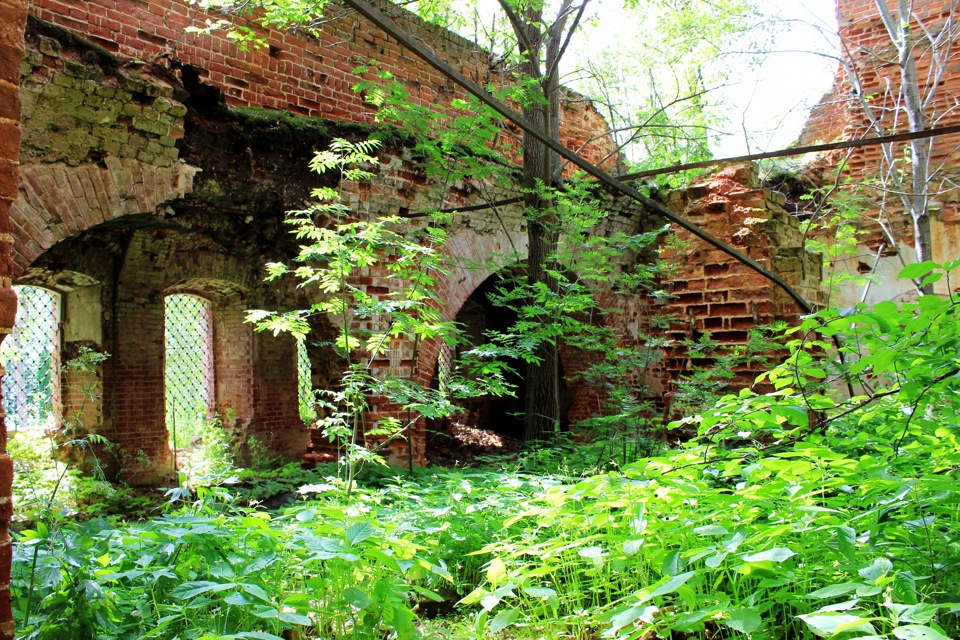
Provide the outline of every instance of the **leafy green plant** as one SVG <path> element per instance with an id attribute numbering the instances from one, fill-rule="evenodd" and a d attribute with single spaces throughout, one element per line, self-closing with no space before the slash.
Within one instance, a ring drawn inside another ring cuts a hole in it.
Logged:
<path id="1" fill-rule="evenodd" d="M 413 381 L 413 370 L 407 377 L 375 372 L 375 362 L 404 341 L 415 346 L 426 339 L 454 343 L 457 329 L 439 315 L 440 302 L 434 289 L 437 277 L 446 273 L 443 254 L 439 249 L 447 235 L 440 224 L 431 224 L 418 231 L 406 227 L 398 216 L 358 220 L 342 201 L 338 189 L 320 186 L 312 194 L 320 202 L 309 209 L 292 213 L 288 221 L 303 241 L 295 269 L 278 263 L 268 265 L 269 279 L 292 273 L 303 286 L 316 286 L 322 298 L 309 309 L 287 313 L 253 311 L 248 316 L 261 330 L 288 331 L 302 339 L 308 331 L 307 316 L 323 313 L 337 322 L 337 335 L 334 346 L 347 365 L 339 389 L 320 390 L 318 405 L 324 409 L 324 417 L 316 422 L 328 438 L 340 445 L 349 493 L 360 468 L 367 462 L 383 462 L 381 451 L 393 441 L 402 438 L 420 417 L 439 418 L 459 410 L 451 401 L 451 394 L 503 393 L 508 390 L 492 369 L 486 377 L 461 378 L 439 390 L 422 388 Z M 361 166 L 375 166 L 378 159 L 370 154 L 380 146 L 377 139 L 354 143 L 338 138 L 328 151 L 318 153 L 310 165 L 317 172 L 337 171 L 337 184 L 371 178 L 373 174 Z M 367 413 L 373 396 L 401 407 L 401 414 L 381 417 L 374 426 L 367 424 Z M 389 292 L 371 292 L 361 284 L 361 275 L 377 273 Z"/>
<path id="2" fill-rule="evenodd" d="M 55 461 L 53 465 L 38 457 L 33 460 L 35 467 L 25 469 L 41 482 L 31 485 L 35 502 L 34 513 L 37 520 L 35 530 L 25 530 L 23 536 L 49 539 L 58 532 L 58 524 L 63 521 L 66 512 L 54 508 L 60 498 L 61 490 L 67 488 L 67 480 L 72 471 L 74 478 L 79 475 L 74 466 L 82 461 L 90 465 L 97 480 L 103 481 L 103 474 L 94 446 L 109 444 L 102 435 L 88 432 L 84 421 L 87 403 L 95 401 L 99 397 L 100 385 L 97 375 L 85 375 L 79 392 L 82 398 L 82 405 L 73 409 L 71 416 L 64 416 L 61 431 L 45 433 L 47 439 L 49 460 Z M 93 374 L 109 356 L 84 347 L 79 351 L 78 355 L 63 366 L 63 370 L 86 374 Z M 29 623 L 30 601 L 39 576 L 40 546 L 34 546 L 29 571 L 30 588 L 26 596 L 25 615 L 25 625 Z M 20 449 L 21 454 L 29 450 L 29 446 Z"/>
<path id="3" fill-rule="evenodd" d="M 506 521 L 523 532 L 488 544 L 485 583 L 462 601 L 480 606 L 476 624 L 493 632 L 518 623 L 547 627 L 559 624 L 571 633 L 597 633 L 616 638 L 715 633 L 792 637 L 948 638 L 957 633 L 957 605 L 950 600 L 960 574 L 960 532 L 957 527 L 958 435 L 952 427 L 957 384 L 955 300 L 924 295 L 915 302 L 819 312 L 792 331 L 791 358 L 760 377 L 775 389 L 765 394 L 748 389 L 722 397 L 716 405 L 675 425 L 696 424 L 701 435 L 679 451 L 625 465 L 622 474 L 607 474 L 553 487 L 533 497 L 524 511 Z M 902 277 L 931 281 L 947 277 L 956 266 L 926 263 L 905 268 Z M 862 393 L 846 398 L 835 385 L 850 379 Z M 831 354 L 832 336 L 839 336 L 844 359 Z"/>

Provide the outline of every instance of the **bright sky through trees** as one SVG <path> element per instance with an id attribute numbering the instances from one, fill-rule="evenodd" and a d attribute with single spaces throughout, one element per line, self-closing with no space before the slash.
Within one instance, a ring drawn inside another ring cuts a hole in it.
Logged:
<path id="1" fill-rule="evenodd" d="M 775 36 L 772 51 L 755 69 L 746 70 L 741 82 L 728 90 L 726 100 L 731 109 L 731 135 L 725 136 L 715 148 L 717 155 L 723 157 L 786 148 L 796 140 L 811 108 L 816 105 L 830 88 L 838 66 L 837 60 L 826 56 L 836 55 L 837 26 L 835 0 L 769 0 L 763 3 L 764 11 L 778 16 L 785 21 L 783 31 Z M 744 124 L 750 136 L 750 145 L 745 144 Z"/>
<path id="2" fill-rule="evenodd" d="M 759 18 L 746 21 L 756 26 L 741 42 L 723 47 L 731 53 L 706 62 L 717 68 L 704 70 L 705 84 L 711 89 L 703 99 L 726 117 L 726 123 L 714 130 L 710 146 L 716 156 L 724 157 L 787 147 L 796 140 L 809 111 L 830 88 L 836 69 L 836 19 L 835 0 L 758 0 Z M 619 90 L 612 91 L 612 102 L 621 102 L 648 92 L 647 68 L 652 67 L 669 95 L 672 74 L 687 73 L 671 66 L 668 47 L 662 58 L 657 58 L 656 17 L 658 8 L 672 3 L 641 2 L 632 9 L 625 9 L 623 0 L 590 0 L 587 17 L 562 62 L 563 83 L 595 97 L 597 88 L 586 85 L 583 78 L 600 68 L 619 67 L 608 82 Z M 461 25 L 450 25 L 466 36 L 488 47 L 494 57 L 504 54 L 505 38 L 494 35 L 493 16 L 500 13 L 496 0 L 456 0 L 451 8 L 460 14 Z M 726 73 L 727 81 L 718 82 L 716 73 Z M 632 109 L 628 104 L 618 108 L 624 114 Z M 610 120 L 608 112 L 600 110 Z"/>
<path id="3" fill-rule="evenodd" d="M 796 139 L 810 110 L 830 88 L 837 66 L 835 58 L 837 26 L 835 0 L 763 0 L 757 4 L 772 26 L 759 28 L 752 38 L 767 36 L 772 40 L 761 47 L 765 55 L 733 54 L 721 63 L 731 66 L 728 85 L 720 89 L 708 101 L 722 104 L 729 121 L 711 147 L 719 158 L 788 147 Z M 574 50 L 576 58 L 567 62 L 568 67 L 586 60 L 595 60 L 605 52 L 620 56 L 632 47 L 638 25 L 635 16 L 640 9 L 624 9 L 622 3 L 601 0 L 593 7 L 598 19 L 586 27 Z M 734 53 L 738 47 L 727 47 Z"/>

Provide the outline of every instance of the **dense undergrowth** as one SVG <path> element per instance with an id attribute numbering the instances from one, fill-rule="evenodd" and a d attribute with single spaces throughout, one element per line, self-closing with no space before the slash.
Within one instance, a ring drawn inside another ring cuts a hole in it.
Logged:
<path id="1" fill-rule="evenodd" d="M 239 482 L 179 487 L 163 513 L 134 523 L 105 518 L 81 522 L 50 512 L 17 534 L 12 587 L 15 615 L 23 637 L 58 638 L 580 638 L 809 638 L 935 640 L 960 637 L 960 431 L 955 420 L 960 343 L 956 301 L 925 295 L 915 303 L 819 312 L 792 331 L 791 358 L 762 377 L 767 392 L 745 389 L 677 425 L 700 433 L 683 447 L 609 470 L 576 469 L 576 461 L 597 459 L 585 449 L 539 451 L 509 468 L 422 471 L 414 476 L 380 474 L 365 485 L 349 487 L 329 473 L 280 472 L 261 484 L 250 473 Z M 296 488 L 288 504 L 268 510 L 261 503 L 269 494 Z M 931 265 L 919 265 L 909 275 L 921 278 L 944 273 Z M 838 336 L 844 358 L 829 355 Z"/>

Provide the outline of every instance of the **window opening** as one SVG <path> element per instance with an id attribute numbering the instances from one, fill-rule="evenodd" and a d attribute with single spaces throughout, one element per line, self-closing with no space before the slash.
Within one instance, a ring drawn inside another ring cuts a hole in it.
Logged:
<path id="1" fill-rule="evenodd" d="M 297 346 L 298 395 L 299 403 L 299 413 L 301 418 L 305 424 L 311 425 L 316 421 L 317 417 L 314 401 L 315 400 L 312 385 L 312 369 L 308 354 L 305 340 L 297 339 Z"/>
<path id="2" fill-rule="evenodd" d="M 59 371 L 59 343 L 60 297 L 57 293 L 42 288 L 29 286 L 13 286 L 18 298 L 18 310 L 13 330 L 0 345 L 0 363 L 6 371 L 2 382 L 3 408 L 6 414 L 6 426 L 9 431 L 40 429 L 50 429 L 56 426 L 60 404 Z"/>
<path id="3" fill-rule="evenodd" d="M 192 295 L 176 294 L 165 297 L 165 377 L 166 425 L 170 439 L 170 446 L 175 451 L 189 447 L 191 440 L 201 435 L 203 426 L 213 408 L 214 392 L 214 373 L 212 315 L 212 306 L 209 301 Z"/>

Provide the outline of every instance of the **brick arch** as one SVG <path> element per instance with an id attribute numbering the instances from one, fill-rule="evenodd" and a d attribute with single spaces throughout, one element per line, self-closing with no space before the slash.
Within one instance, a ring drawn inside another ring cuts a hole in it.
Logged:
<path id="1" fill-rule="evenodd" d="M 65 269 L 55 271 L 36 269 L 29 269 L 13 282 L 18 285 L 36 286 L 50 289 L 59 293 L 86 287 L 95 286 L 102 283 L 102 279 L 99 275 L 77 270 Z"/>
<path id="2" fill-rule="evenodd" d="M 200 298 L 210 303 L 212 333 L 209 346 L 214 375 L 213 408 L 218 415 L 233 415 L 240 424 L 249 424 L 255 419 L 255 373 L 256 337 L 253 326 L 246 322 L 246 312 L 248 308 L 248 289 L 234 281 L 212 277 L 195 276 L 163 290 L 164 299 L 171 295 L 184 294 Z M 202 269 L 202 265 L 194 262 L 193 269 Z M 228 256 L 222 256 L 228 262 Z"/>
<path id="3" fill-rule="evenodd" d="M 444 302 L 441 317 L 442 321 L 453 321 L 469 298 L 480 285 L 497 272 L 516 264 L 518 259 L 506 257 L 503 265 L 490 266 L 491 259 L 497 254 L 507 256 L 507 250 L 524 252 L 526 248 L 526 235 L 517 229 L 512 235 L 501 229 L 495 233 L 479 234 L 468 230 L 450 237 L 442 250 L 460 265 L 446 277 L 437 282 L 437 294 Z M 438 357 L 443 347 L 442 341 L 436 339 L 423 342 L 419 347 L 415 367 L 415 379 L 422 387 L 429 387 L 434 374 Z"/>
<path id="4" fill-rule="evenodd" d="M 13 240 L 12 256 L 14 277 L 21 274 L 44 252 L 56 244 L 92 227 L 124 216 L 136 214 L 154 214 L 164 203 L 183 197 L 192 190 L 193 178 L 197 170 L 189 165 L 177 163 L 167 167 L 161 167 L 126 158 L 108 157 L 98 163 L 86 163 L 75 166 L 59 163 L 23 165 L 20 170 L 22 178 L 17 199 L 13 202 L 10 211 Z"/>
<path id="5" fill-rule="evenodd" d="M 177 251 L 177 259 L 166 268 L 164 283 L 164 295 L 179 293 L 192 294 L 207 298 L 214 302 L 224 302 L 234 299 L 249 301 L 252 292 L 258 285 L 260 269 L 233 255 L 210 251 Z"/>
<path id="6" fill-rule="evenodd" d="M 494 267 L 486 266 L 495 254 L 502 254 L 503 244 L 510 246 L 504 231 L 490 236 L 475 237 L 469 233 L 461 233 L 446 244 L 444 251 L 458 258 L 462 264 L 474 266 L 461 268 L 438 283 L 438 293 L 444 304 L 441 318 L 446 321 L 454 321 L 467 301 L 488 278 L 520 265 L 525 258 L 526 234 L 519 230 L 511 235 L 517 255 Z M 565 413 L 571 424 L 597 414 L 606 399 L 602 391 L 582 385 L 568 387 L 568 404 Z M 420 385 L 428 388 L 435 373 L 438 359 L 445 346 L 438 339 L 421 343 L 417 356 L 415 378 Z M 590 356 L 572 348 L 561 345 L 559 353 L 560 365 L 566 378 L 577 375 L 590 365 Z M 636 319 L 625 320 L 620 313 L 597 316 L 596 321 L 622 330 L 627 339 L 636 334 L 636 328 L 631 325 Z M 605 288 L 592 293 L 596 303 L 603 308 L 619 308 L 624 300 L 611 290 Z M 426 439 L 423 425 L 419 424 L 416 432 L 422 443 Z"/>

